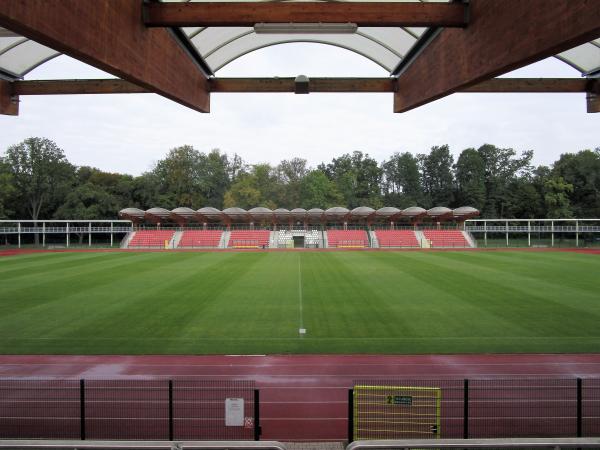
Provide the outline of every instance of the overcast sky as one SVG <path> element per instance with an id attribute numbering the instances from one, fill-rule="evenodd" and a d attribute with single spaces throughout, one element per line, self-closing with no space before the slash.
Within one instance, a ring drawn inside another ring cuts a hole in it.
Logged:
<path id="1" fill-rule="evenodd" d="M 600 114 L 586 114 L 585 94 L 456 94 L 404 114 L 392 114 L 393 94 L 211 94 L 211 114 L 200 114 L 154 94 L 129 94 L 131 95 L 22 96 L 19 117 L 0 116 L 0 151 L 31 136 L 47 137 L 58 143 L 73 164 L 96 166 L 103 170 L 137 175 L 147 170 L 171 148 L 189 143 L 202 152 L 217 148 L 230 154 L 236 153 L 249 163 L 264 162 L 276 163 L 285 158 L 304 157 L 313 165 L 355 150 L 365 151 L 380 162 L 395 152 L 409 151 L 415 154 L 425 152 L 433 145 L 449 144 L 455 156 L 466 148 L 488 143 L 521 151 L 534 149 L 536 164 L 550 164 L 562 153 L 600 146 Z M 388 76 L 387 72 L 373 62 L 346 50 L 318 44 L 287 44 L 267 48 L 249 54 L 220 69 L 217 76 L 338 76 L 377 77 Z M 32 71 L 25 79 L 78 78 L 105 78 L 109 75 L 62 55 Z M 509 74 L 524 77 L 579 77 L 579 72 L 552 58 Z"/>

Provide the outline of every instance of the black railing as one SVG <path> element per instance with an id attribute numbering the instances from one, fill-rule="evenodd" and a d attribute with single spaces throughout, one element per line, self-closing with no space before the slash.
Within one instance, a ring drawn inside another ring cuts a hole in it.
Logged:
<path id="1" fill-rule="evenodd" d="M 258 391 L 252 381 L 174 380 L 0 380 L 0 439 L 161 440 L 259 440 L 260 434 Z M 243 423 L 238 426 L 225 426 L 225 403 L 228 398 L 243 399 Z"/>
<path id="2" fill-rule="evenodd" d="M 547 378 L 524 378 L 518 379 L 425 380 L 421 379 L 373 380 L 362 380 L 354 382 L 355 388 L 349 391 L 348 415 L 348 442 L 358 439 L 379 439 L 434 438 L 473 439 L 519 437 L 590 437 L 600 435 L 600 379 L 594 378 L 553 379 Z"/>

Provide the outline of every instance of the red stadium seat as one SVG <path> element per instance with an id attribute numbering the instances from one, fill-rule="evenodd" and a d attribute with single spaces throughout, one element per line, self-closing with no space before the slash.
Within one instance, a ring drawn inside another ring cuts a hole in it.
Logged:
<path id="1" fill-rule="evenodd" d="M 430 241 L 431 248 L 448 247 L 452 248 L 457 247 L 471 247 L 470 243 L 465 238 L 463 234 L 460 230 L 424 230 L 423 233 L 426 238 Z"/>
<path id="2" fill-rule="evenodd" d="M 420 247 L 419 243 L 413 230 L 377 230 L 375 232 L 380 248 L 391 247 Z"/>
<path id="3" fill-rule="evenodd" d="M 369 241 L 366 232 L 363 230 L 328 230 L 327 233 L 328 247 L 341 248 L 361 248 L 368 247 Z"/>
<path id="4" fill-rule="evenodd" d="M 228 244 L 228 248 L 265 248 L 269 246 L 270 230 L 235 230 L 231 232 Z"/>
<path id="5" fill-rule="evenodd" d="M 128 246 L 130 248 L 146 248 L 150 247 L 163 248 L 165 247 L 165 241 L 170 242 L 174 235 L 174 230 L 140 230 L 135 233 Z"/>
<path id="6" fill-rule="evenodd" d="M 190 248 L 205 247 L 214 248 L 218 247 L 222 236 L 222 230 L 187 230 L 183 232 L 177 248 Z"/>

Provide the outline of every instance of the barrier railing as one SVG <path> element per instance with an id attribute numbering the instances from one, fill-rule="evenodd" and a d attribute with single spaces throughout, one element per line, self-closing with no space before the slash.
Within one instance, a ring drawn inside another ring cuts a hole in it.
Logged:
<path id="1" fill-rule="evenodd" d="M 393 440 L 375 440 L 355 441 L 347 446 L 345 450 L 382 450 L 386 449 L 393 450 L 399 449 L 454 448 L 549 448 L 557 449 L 566 448 L 596 448 L 600 447 L 600 438 L 505 438 L 501 439 L 435 439 L 437 440 L 425 439 Z"/>
<path id="2" fill-rule="evenodd" d="M 75 450 L 82 449 L 112 449 L 119 450 L 123 449 L 156 450 L 287 450 L 285 445 L 276 441 L 101 441 L 65 440 L 0 440 L 0 449 L 71 449 Z"/>

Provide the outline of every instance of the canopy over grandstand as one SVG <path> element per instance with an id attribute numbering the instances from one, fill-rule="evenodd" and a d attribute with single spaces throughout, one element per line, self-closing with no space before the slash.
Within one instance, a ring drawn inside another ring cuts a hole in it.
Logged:
<path id="1" fill-rule="evenodd" d="M 600 88 L 597 78 L 600 71 L 600 9 L 597 1 L 581 0 L 492 0 L 350 1 L 346 2 L 260 1 L 238 2 L 114 0 L 63 0 L 59 2 L 28 0 L 2 0 L 0 4 L 0 114 L 18 114 L 19 95 L 155 92 L 198 111 L 209 112 L 211 92 L 388 92 L 394 94 L 394 112 L 403 112 L 456 92 L 587 92 L 588 112 L 600 112 Z M 239 79 L 216 78 L 216 73 L 229 63 L 253 51 L 269 46 L 296 42 L 325 44 L 352 51 L 376 63 L 389 73 L 389 77 L 376 79 L 358 78 L 310 79 L 302 75 L 295 78 Z M 120 78 L 104 80 L 57 80 L 50 81 L 22 80 L 32 69 L 62 54 L 69 55 Z M 575 68 L 587 79 L 546 79 L 506 80 L 494 77 L 551 56 Z"/>
<path id="2" fill-rule="evenodd" d="M 186 207 L 175 208 L 171 211 L 161 208 L 152 208 L 144 212 L 136 208 L 127 208 L 119 211 L 119 217 L 137 223 L 148 222 L 152 223 L 173 222 L 182 224 L 188 222 L 206 223 L 211 222 L 226 224 L 238 223 L 259 224 L 317 223 L 378 222 L 386 222 L 405 221 L 418 222 L 424 220 L 461 222 L 479 215 L 479 211 L 471 207 L 461 207 L 453 210 L 445 207 L 437 207 L 426 210 L 416 206 L 407 208 L 403 210 L 393 207 L 386 207 L 375 210 L 369 207 L 364 206 L 355 208 L 351 211 L 343 207 L 333 207 L 326 210 L 314 208 L 307 211 L 301 208 L 297 208 L 290 210 L 279 208 L 274 210 L 264 207 L 256 207 L 247 211 L 238 207 L 227 208 L 221 211 L 215 208 L 205 207 L 195 211 Z"/>

